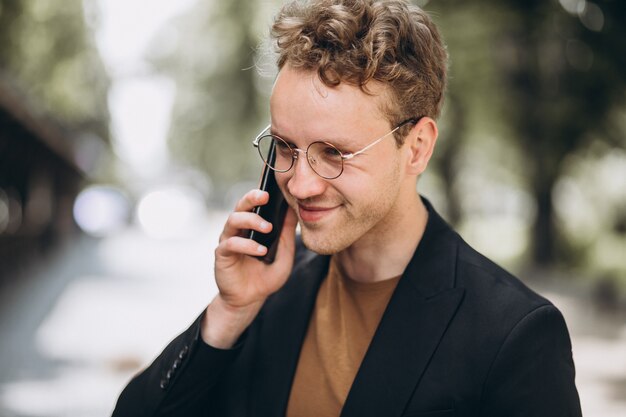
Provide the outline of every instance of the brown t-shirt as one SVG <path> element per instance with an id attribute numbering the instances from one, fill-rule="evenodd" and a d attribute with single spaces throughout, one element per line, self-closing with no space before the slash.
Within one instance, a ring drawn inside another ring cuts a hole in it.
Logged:
<path id="1" fill-rule="evenodd" d="M 291 417 L 338 417 L 340 413 L 356 374 L 391 296 L 400 278 L 396 277 L 384 281 L 372 283 L 362 283 L 349 279 L 343 275 L 333 259 L 330 264 L 328 275 L 320 287 L 300 355 L 291 391 L 286 416 Z"/>

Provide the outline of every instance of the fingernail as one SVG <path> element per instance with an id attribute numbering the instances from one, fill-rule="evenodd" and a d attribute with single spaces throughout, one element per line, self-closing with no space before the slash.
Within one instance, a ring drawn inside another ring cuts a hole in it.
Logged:
<path id="1" fill-rule="evenodd" d="M 264 221 L 262 222 L 261 222 L 260 226 L 262 229 L 266 229 L 269 228 L 269 223 Z"/>
<path id="2" fill-rule="evenodd" d="M 258 191 L 256 194 L 257 199 L 261 199 L 263 196 L 263 191 Z"/>
<path id="3" fill-rule="evenodd" d="M 260 244 L 257 248 L 257 252 L 262 253 L 266 252 L 265 251 L 265 247 L 261 245 Z"/>

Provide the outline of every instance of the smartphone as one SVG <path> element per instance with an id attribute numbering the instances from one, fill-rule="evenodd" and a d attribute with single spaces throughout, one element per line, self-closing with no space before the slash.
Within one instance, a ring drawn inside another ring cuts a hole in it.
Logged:
<path id="1" fill-rule="evenodd" d="M 269 202 L 265 205 L 255 207 L 253 211 L 267 221 L 273 225 L 271 233 L 263 233 L 253 230 L 248 231 L 248 237 L 260 244 L 265 246 L 269 249 L 264 256 L 257 257 L 264 262 L 269 264 L 273 262 L 277 251 L 280 234 L 282 229 L 288 205 L 276 181 L 275 172 L 265 163 L 260 183 L 260 189 L 269 193 Z M 269 149 L 267 160 L 273 163 L 276 157 L 275 143 L 272 143 Z"/>

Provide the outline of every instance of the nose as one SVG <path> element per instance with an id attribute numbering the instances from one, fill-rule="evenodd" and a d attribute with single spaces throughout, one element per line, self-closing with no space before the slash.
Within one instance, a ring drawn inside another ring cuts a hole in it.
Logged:
<path id="1" fill-rule="evenodd" d="M 291 171 L 292 175 L 287 182 L 287 189 L 292 196 L 299 200 L 303 200 L 320 195 L 323 193 L 327 185 L 326 181 L 313 171 L 308 162 L 305 152 L 299 150 L 298 154 L 294 161 L 294 165 Z"/>

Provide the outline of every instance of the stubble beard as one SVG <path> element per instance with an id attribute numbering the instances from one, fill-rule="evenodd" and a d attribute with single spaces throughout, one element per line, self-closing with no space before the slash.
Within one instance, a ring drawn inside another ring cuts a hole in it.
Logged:
<path id="1" fill-rule="evenodd" d="M 344 200 L 338 208 L 338 212 L 333 214 L 333 220 L 326 224 L 307 224 L 299 220 L 303 244 L 310 250 L 321 255 L 333 255 L 346 249 L 367 235 L 377 233 L 373 231 L 387 222 L 393 200 L 387 200 L 380 204 L 380 200 L 376 200 L 355 210 L 353 206 Z"/>

